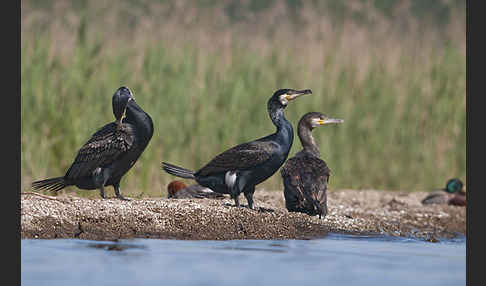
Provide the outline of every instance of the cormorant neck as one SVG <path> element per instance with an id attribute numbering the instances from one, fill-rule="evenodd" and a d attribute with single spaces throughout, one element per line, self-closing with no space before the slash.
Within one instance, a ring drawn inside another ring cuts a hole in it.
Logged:
<path id="1" fill-rule="evenodd" d="M 320 152 L 318 147 L 312 135 L 312 130 L 307 126 L 300 124 L 299 123 L 298 130 L 298 135 L 302 145 L 303 149 L 304 152 L 309 153 L 317 157 L 320 157 Z"/>
<path id="2" fill-rule="evenodd" d="M 117 126 L 118 131 L 120 128 L 121 130 L 122 124 L 122 118 L 116 118 L 115 122 Z"/>
<path id="3" fill-rule="evenodd" d="M 138 106 L 134 100 L 132 100 L 127 104 L 126 115 L 126 121 L 138 127 L 137 128 L 146 139 L 150 139 L 153 134 L 153 123 L 151 117 L 144 111 Z"/>
<path id="4" fill-rule="evenodd" d="M 289 121 L 285 118 L 284 113 L 284 108 L 281 106 L 270 104 L 268 106 L 268 112 L 273 123 L 276 126 L 277 130 L 275 134 L 279 143 L 282 143 L 288 146 L 289 152 L 293 141 L 293 130 L 292 126 Z"/>

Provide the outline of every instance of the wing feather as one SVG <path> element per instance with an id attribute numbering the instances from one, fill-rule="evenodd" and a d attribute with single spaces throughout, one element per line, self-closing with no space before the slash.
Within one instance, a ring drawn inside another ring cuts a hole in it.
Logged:
<path id="1" fill-rule="evenodd" d="M 317 201 L 320 203 L 325 203 L 327 199 L 326 191 L 330 174 L 330 170 L 325 162 L 319 158 L 310 156 L 291 157 L 285 164 L 281 171 L 284 182 L 286 203 L 293 208 L 300 209 L 313 209 L 311 200 Z"/>
<path id="2" fill-rule="evenodd" d="M 106 125 L 95 133 L 79 150 L 73 163 L 67 172 L 65 177 L 69 179 L 75 179 L 91 175 L 94 170 L 99 167 L 103 167 L 108 165 L 132 148 L 133 142 L 133 136 L 131 136 L 131 128 L 127 125 L 123 123 L 122 128 L 118 129 L 116 123 L 111 123 Z"/>
<path id="3" fill-rule="evenodd" d="M 207 175 L 234 170 L 243 170 L 257 166 L 265 162 L 271 158 L 271 156 L 276 148 L 275 144 L 271 142 L 260 142 L 256 142 L 244 143 L 236 146 L 218 155 L 214 158 L 197 172 L 197 175 L 207 176 Z"/>

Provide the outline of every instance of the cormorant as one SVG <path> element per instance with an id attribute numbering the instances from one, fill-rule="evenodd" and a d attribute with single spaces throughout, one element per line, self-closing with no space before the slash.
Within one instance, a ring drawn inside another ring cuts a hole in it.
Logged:
<path id="1" fill-rule="evenodd" d="M 318 214 L 319 218 L 327 216 L 327 195 L 326 193 L 330 175 L 330 170 L 325 161 L 321 159 L 319 149 L 312 135 L 312 131 L 315 127 L 332 123 L 342 123 L 343 119 L 334 119 L 318 112 L 310 112 L 302 116 L 298 124 L 298 135 L 302 145 L 303 149 L 297 153 L 285 163 L 280 172 L 283 180 L 285 202 L 287 210 L 291 212 L 299 212 L 306 213 L 312 216 Z"/>
<path id="2" fill-rule="evenodd" d="M 112 98 L 113 111 L 116 121 L 107 124 L 100 129 L 82 146 L 72 164 L 64 176 L 33 182 L 32 187 L 36 190 L 43 190 L 58 191 L 68 186 L 74 185 L 81 189 L 89 190 L 100 189 L 101 198 L 105 198 L 104 186 L 114 186 L 115 194 L 119 199 L 126 200 L 120 193 L 120 181 L 123 175 L 133 166 L 148 144 L 153 134 L 153 125 L 151 117 L 138 106 L 134 99 L 131 91 L 127 87 L 121 86 L 114 94 Z"/>
<path id="3" fill-rule="evenodd" d="M 284 118 L 284 110 L 289 102 L 303 95 L 312 93 L 310 89 L 303 90 L 281 89 L 276 91 L 268 101 L 267 106 L 268 113 L 273 123 L 277 129 L 275 133 L 250 142 L 241 144 L 229 149 L 218 155 L 196 172 L 164 162 L 162 162 L 163 169 L 170 174 L 180 177 L 195 180 L 201 185 L 219 193 L 230 194 L 237 207 L 239 206 L 239 196 L 242 191 L 248 202 L 248 207 L 253 210 L 253 196 L 255 189 L 255 185 L 259 184 L 274 174 L 281 166 L 285 162 L 293 142 L 293 129 L 291 124 Z"/>
<path id="4" fill-rule="evenodd" d="M 168 192 L 168 198 L 182 199 L 187 198 L 204 198 L 217 199 L 221 199 L 225 197 L 224 195 L 213 191 L 209 189 L 198 184 L 194 184 L 187 187 L 183 182 L 179 181 L 173 181 L 167 186 Z"/>
<path id="5" fill-rule="evenodd" d="M 448 181 L 444 189 L 438 190 L 439 191 L 434 191 L 429 194 L 422 200 L 422 204 L 445 204 L 461 206 L 466 206 L 466 193 L 463 189 L 463 184 L 461 180 L 457 178 L 453 178 Z"/>

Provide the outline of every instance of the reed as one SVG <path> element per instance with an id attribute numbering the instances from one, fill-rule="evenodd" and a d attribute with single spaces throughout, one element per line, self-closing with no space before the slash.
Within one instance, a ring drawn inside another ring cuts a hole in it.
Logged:
<path id="1" fill-rule="evenodd" d="M 345 120 L 343 124 L 315 129 L 313 134 L 320 146 L 322 156 L 332 170 L 330 189 L 355 188 L 425 190 L 443 186 L 449 177 L 466 178 L 466 68 L 464 23 L 452 17 L 448 24 L 436 23 L 414 30 L 414 23 L 408 23 L 408 33 L 401 33 L 403 27 L 382 13 L 380 25 L 362 27 L 346 15 L 337 27 L 331 18 L 318 17 L 312 9 L 302 7 L 296 20 L 310 18 L 307 23 L 295 22 L 282 24 L 283 30 L 274 30 L 275 24 L 257 31 L 251 23 L 217 19 L 224 9 L 209 1 L 199 1 L 200 6 L 182 1 L 184 9 L 169 1 L 165 5 L 143 0 L 137 7 L 165 17 L 152 18 L 136 9 L 124 19 L 137 24 L 122 26 L 115 15 L 123 15 L 123 7 L 113 10 L 101 9 L 108 3 L 90 1 L 78 10 L 54 0 L 50 8 L 34 7 L 32 3 L 22 1 L 21 84 L 21 166 L 22 190 L 29 188 L 31 181 L 64 174 L 80 148 L 98 128 L 112 120 L 111 96 L 119 86 L 125 85 L 131 88 L 139 105 L 152 116 L 155 129 L 153 139 L 134 167 L 122 180 L 122 193 L 131 196 L 165 196 L 167 184 L 174 178 L 161 170 L 160 163 L 166 161 L 193 169 L 200 167 L 218 153 L 232 146 L 270 134 L 274 128 L 266 112 L 266 102 L 275 90 L 281 88 L 312 89 L 313 95 L 292 102 L 286 110 L 286 116 L 295 126 L 302 115 L 309 111 L 319 111 Z M 258 23 L 277 21 L 285 15 L 292 15 L 288 7 L 282 12 L 275 3 L 269 11 L 253 14 Z M 258 187 L 270 189 L 282 189 L 281 179 L 278 173 Z M 199 22 L 182 25 L 186 15 L 196 15 Z M 99 192 L 89 192 L 68 188 L 83 196 L 97 196 Z M 300 150 L 301 144 L 296 136 L 290 156 Z M 174 13 L 163 14 L 171 4 Z M 230 26 L 214 30 L 225 21 Z M 64 16 L 48 20 L 51 14 Z M 301 33 L 296 26 L 305 25 Z"/>

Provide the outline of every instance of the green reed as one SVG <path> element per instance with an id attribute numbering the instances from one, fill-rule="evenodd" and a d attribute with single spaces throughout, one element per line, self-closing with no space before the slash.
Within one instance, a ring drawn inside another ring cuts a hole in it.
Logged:
<path id="1" fill-rule="evenodd" d="M 426 49 L 421 58 L 427 58 L 427 63 L 419 62 L 413 53 L 400 52 L 397 66 L 390 69 L 386 49 L 369 56 L 367 65 L 360 61 L 345 61 L 339 48 L 331 49 L 311 67 L 302 59 L 303 49 L 282 49 L 278 42 L 264 52 L 244 48 L 237 40 L 221 54 L 216 51 L 188 43 L 175 47 L 159 39 L 138 45 L 122 45 L 107 47 L 100 37 L 87 38 L 81 24 L 77 43 L 68 57 L 52 51 L 58 40 L 54 33 L 29 34 L 23 37 L 21 52 L 21 189 L 26 191 L 33 180 L 63 175 L 72 162 L 78 150 L 98 128 L 112 121 L 111 96 L 120 85 L 126 85 L 133 91 L 137 102 L 153 118 L 155 131 L 152 140 L 134 167 L 122 180 L 122 193 L 131 197 L 166 196 L 166 185 L 175 178 L 161 170 L 161 162 L 165 161 L 193 169 L 200 167 L 220 152 L 238 144 L 265 136 L 275 131 L 266 111 L 267 100 L 278 88 L 312 89 L 313 94 L 298 99 L 287 107 L 285 115 L 295 128 L 302 115 L 310 111 L 319 111 L 344 120 L 343 124 L 317 128 L 312 132 L 320 147 L 322 157 L 331 168 L 330 189 L 355 188 L 419 190 L 442 187 L 450 177 L 459 177 L 465 181 L 466 169 L 466 107 L 465 94 L 466 74 L 465 55 L 453 44 L 446 45 L 440 50 Z M 276 174 L 256 188 L 282 189 L 280 174 Z M 299 138 L 295 136 L 290 156 L 301 149 Z M 80 195 L 97 197 L 98 193 L 67 188 Z"/>

